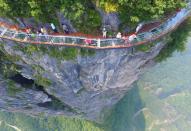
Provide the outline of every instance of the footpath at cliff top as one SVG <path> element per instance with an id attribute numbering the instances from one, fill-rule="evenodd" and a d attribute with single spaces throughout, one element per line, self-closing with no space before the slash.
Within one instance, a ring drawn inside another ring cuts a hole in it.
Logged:
<path id="1" fill-rule="evenodd" d="M 56 45 L 74 47 L 79 47 L 97 49 L 105 49 L 122 48 L 126 48 L 135 46 L 148 43 L 152 41 L 156 40 L 160 38 L 166 34 L 177 28 L 177 26 L 181 24 L 190 14 L 190 8 L 188 5 L 188 7 L 179 11 L 172 17 L 171 17 L 167 20 L 161 24 L 156 24 L 153 28 L 146 30 L 143 31 L 145 32 L 138 32 L 138 34 L 134 34 L 129 36 L 125 36 L 121 38 L 116 38 L 104 39 L 98 38 L 96 39 L 84 37 L 69 36 L 59 35 L 48 35 L 30 34 L 30 32 L 24 32 L 21 30 L 16 29 L 18 28 L 11 28 L 11 26 L 4 23 L 1 23 L 0 32 L 0 36 L 1 38 L 23 43 L 41 44 Z"/>

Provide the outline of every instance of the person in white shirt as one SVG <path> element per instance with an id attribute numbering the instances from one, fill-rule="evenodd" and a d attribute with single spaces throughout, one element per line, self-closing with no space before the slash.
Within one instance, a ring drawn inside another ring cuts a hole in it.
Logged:
<path id="1" fill-rule="evenodd" d="M 135 35 L 137 34 L 133 34 L 129 36 L 129 42 L 133 41 L 137 36 Z"/>
<path id="2" fill-rule="evenodd" d="M 54 24 L 53 23 L 50 24 L 52 29 L 55 33 L 59 33 L 58 32 Z"/>
<path id="3" fill-rule="evenodd" d="M 121 39 L 122 37 L 121 33 L 119 31 L 116 36 L 116 38 L 117 38 Z"/>
<path id="4" fill-rule="evenodd" d="M 104 27 L 102 31 L 103 34 L 103 38 L 106 38 L 107 36 L 107 31 L 105 27 Z"/>

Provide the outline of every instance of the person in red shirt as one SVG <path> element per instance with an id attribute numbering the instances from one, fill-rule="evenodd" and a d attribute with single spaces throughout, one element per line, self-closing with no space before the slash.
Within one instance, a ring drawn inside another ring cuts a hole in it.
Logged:
<path id="1" fill-rule="evenodd" d="M 86 39 L 84 40 L 85 44 L 89 45 L 92 44 L 92 40 L 90 39 Z"/>

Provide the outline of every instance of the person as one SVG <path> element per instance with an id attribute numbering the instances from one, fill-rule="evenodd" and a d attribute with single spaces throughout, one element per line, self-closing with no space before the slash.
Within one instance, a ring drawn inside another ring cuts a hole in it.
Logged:
<path id="1" fill-rule="evenodd" d="M 63 22 L 62 25 L 64 33 L 68 34 L 69 32 L 67 27 Z"/>
<path id="2" fill-rule="evenodd" d="M 119 31 L 116 36 L 116 38 L 121 39 L 122 37 L 121 33 Z"/>
<path id="3" fill-rule="evenodd" d="M 40 41 L 42 36 L 43 35 L 41 31 L 39 31 L 41 30 L 37 31 L 37 36 L 36 41 Z"/>
<path id="4" fill-rule="evenodd" d="M 107 31 L 105 27 L 104 27 L 102 31 L 103 34 L 103 38 L 106 38 L 107 36 Z"/>
<path id="5" fill-rule="evenodd" d="M 128 36 L 123 36 L 122 39 L 124 40 L 125 44 L 129 44 L 129 40 Z"/>
<path id="6" fill-rule="evenodd" d="M 18 33 L 18 27 L 15 25 L 14 25 L 10 28 L 15 32 L 14 35 L 11 37 L 14 38 Z"/>
<path id="7" fill-rule="evenodd" d="M 90 39 L 86 39 L 84 40 L 85 44 L 90 45 L 92 44 L 92 40 Z"/>
<path id="8" fill-rule="evenodd" d="M 141 29 L 143 27 L 143 23 L 140 23 L 136 28 L 136 33 L 138 33 Z"/>
<path id="9" fill-rule="evenodd" d="M 40 31 L 42 34 L 46 34 L 47 33 L 46 29 L 42 26 L 41 25 Z"/>
<path id="10" fill-rule="evenodd" d="M 27 35 L 28 34 L 31 33 L 31 28 L 27 27 L 26 30 Z"/>
<path id="11" fill-rule="evenodd" d="M 25 36 L 24 41 L 26 41 L 30 39 L 31 37 L 30 32 L 31 34 L 31 28 L 27 27 L 25 30 L 26 34 L 25 32 Z"/>
<path id="12" fill-rule="evenodd" d="M 137 34 L 133 34 L 129 36 L 129 42 L 133 41 L 137 36 L 135 35 Z"/>
<path id="13" fill-rule="evenodd" d="M 39 32 L 43 33 L 44 31 L 43 32 L 43 28 L 42 25 Z"/>
<path id="14" fill-rule="evenodd" d="M 50 24 L 52 29 L 55 33 L 59 33 L 58 32 L 54 24 L 53 23 Z"/>

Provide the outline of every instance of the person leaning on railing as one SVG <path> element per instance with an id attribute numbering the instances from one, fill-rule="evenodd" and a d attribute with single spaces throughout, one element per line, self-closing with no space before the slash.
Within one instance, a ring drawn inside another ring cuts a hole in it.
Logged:
<path id="1" fill-rule="evenodd" d="M 122 39 L 123 39 L 125 44 L 129 44 L 129 37 L 127 36 L 123 36 Z"/>
<path id="2" fill-rule="evenodd" d="M 132 34 L 128 36 L 123 36 L 122 38 L 124 41 L 124 43 L 130 46 L 133 41 L 133 40 L 137 38 L 137 36 L 134 32 L 134 34 Z"/>
<path id="3" fill-rule="evenodd" d="M 92 40 L 90 39 L 85 39 L 84 41 L 86 45 L 91 45 L 92 44 Z"/>

